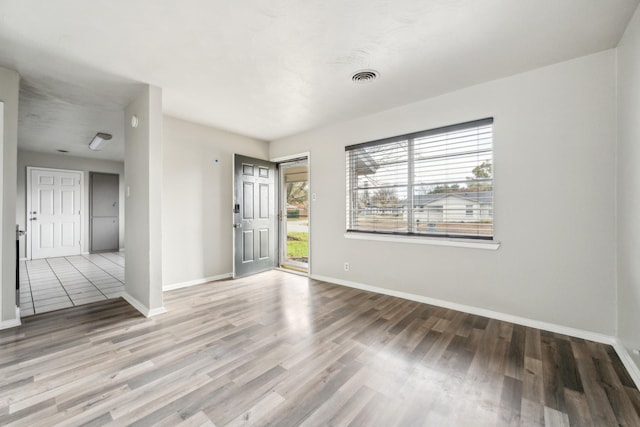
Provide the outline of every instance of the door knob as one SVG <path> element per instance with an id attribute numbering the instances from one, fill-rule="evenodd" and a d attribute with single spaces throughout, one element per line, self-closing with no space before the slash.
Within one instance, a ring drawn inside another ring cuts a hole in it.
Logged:
<path id="1" fill-rule="evenodd" d="M 242 224 L 240 223 L 234 223 L 233 226 L 235 228 L 242 228 Z"/>
<path id="2" fill-rule="evenodd" d="M 32 221 L 37 220 L 37 217 L 33 217 L 29 219 Z"/>

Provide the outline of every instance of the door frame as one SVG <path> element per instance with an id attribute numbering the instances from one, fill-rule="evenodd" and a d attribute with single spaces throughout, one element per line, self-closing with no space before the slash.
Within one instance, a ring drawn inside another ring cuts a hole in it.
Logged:
<path id="1" fill-rule="evenodd" d="M 312 216 L 313 206 L 316 200 L 314 197 L 311 175 L 311 152 L 303 152 L 299 153 L 270 159 L 270 161 L 278 164 L 283 163 L 287 163 L 297 159 L 307 158 L 308 178 L 308 192 L 309 196 L 308 213 L 309 230 L 308 247 L 308 264 L 306 276 L 311 277 L 312 273 Z M 280 255 L 282 251 L 283 242 L 281 237 L 282 233 L 281 227 L 282 225 L 282 221 L 278 221 L 278 236 L 280 236 L 278 246 L 279 257 L 278 262 L 278 268 L 280 268 Z M 281 206 L 281 184 L 279 184 L 277 198 L 276 202 L 279 207 Z M 280 169 L 278 166 L 278 175 L 280 175 Z M 299 275 L 304 273 L 295 273 Z M 292 272 L 291 270 L 287 270 L 285 271 Z"/>
<path id="2" fill-rule="evenodd" d="M 65 172 L 78 173 L 80 176 L 80 229 L 79 233 L 80 243 L 80 250 L 81 254 L 84 253 L 84 234 L 83 232 L 85 219 L 84 214 L 84 171 L 79 170 L 52 168 L 33 166 L 26 166 L 26 196 L 25 227 L 27 232 L 26 245 L 26 257 L 28 260 L 32 260 L 32 244 L 31 240 L 32 236 L 32 223 L 29 219 L 31 208 L 32 191 L 31 175 L 33 170 L 40 170 L 52 172 Z"/>
<path id="3" fill-rule="evenodd" d="M 279 226 L 278 263 L 279 267 L 295 269 L 308 270 L 309 265 L 307 256 L 307 262 L 303 263 L 298 261 L 287 261 L 288 244 L 287 235 L 288 214 L 287 209 L 287 201 L 285 197 L 286 187 L 285 176 L 284 172 L 286 168 L 305 165 L 307 169 L 307 188 L 308 206 L 310 201 L 311 195 L 309 191 L 308 176 L 308 158 L 302 158 L 278 163 L 278 172 L 280 180 L 280 184 L 278 188 L 278 208 Z M 307 211 L 307 222 L 309 222 L 308 209 Z M 310 242 L 307 240 L 308 248 Z"/>

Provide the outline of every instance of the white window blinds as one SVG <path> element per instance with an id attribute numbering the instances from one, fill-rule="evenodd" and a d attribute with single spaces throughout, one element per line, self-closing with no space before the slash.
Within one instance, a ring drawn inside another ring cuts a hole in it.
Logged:
<path id="1" fill-rule="evenodd" d="M 487 239 L 493 239 L 493 118 L 479 120 L 346 147 L 347 195 L 347 231 L 377 233 Z"/>

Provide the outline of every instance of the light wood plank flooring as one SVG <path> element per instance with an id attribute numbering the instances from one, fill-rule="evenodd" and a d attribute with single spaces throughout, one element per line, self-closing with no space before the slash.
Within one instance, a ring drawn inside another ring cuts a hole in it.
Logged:
<path id="1" fill-rule="evenodd" d="M 315 281 L 276 270 L 244 279 L 207 284 L 165 293 L 167 313 L 148 320 L 142 317 L 121 298 L 28 317 L 21 327 L 0 332 L 0 425 L 50 426 L 55 425 L 197 425 L 234 426 L 257 425 L 290 426 L 479 426 L 512 425 L 640 426 L 640 393 L 610 346 L 423 304 Z"/>

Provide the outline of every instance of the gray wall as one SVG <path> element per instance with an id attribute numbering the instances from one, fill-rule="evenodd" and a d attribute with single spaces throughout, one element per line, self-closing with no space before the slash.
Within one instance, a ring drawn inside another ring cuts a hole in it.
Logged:
<path id="1" fill-rule="evenodd" d="M 615 51 L 610 50 L 476 86 L 358 119 L 335 124 L 274 142 L 270 146 L 270 158 L 309 151 L 312 191 L 318 195 L 311 212 L 311 264 L 313 274 L 370 285 L 614 336 L 616 319 L 615 276 L 615 215 L 614 211 L 616 130 L 615 101 Z M 344 149 L 347 145 L 491 116 L 494 117 L 495 212 L 495 235 L 502 245 L 498 251 L 345 239 L 345 170 Z M 349 272 L 342 271 L 345 260 L 352 264 Z"/>
<path id="2" fill-rule="evenodd" d="M 4 104 L 3 127 L 3 136 L 0 147 L 0 163 L 2 167 L 0 174 L 0 195 L 2 199 L 0 210 L 1 223 L 0 234 L 1 241 L 0 252 L 0 276 L 1 280 L 0 299 L 0 328 L 2 328 L 2 323 L 16 321 L 15 280 L 15 225 L 17 142 L 18 120 L 19 85 L 20 78 L 17 72 L 0 67 L 0 99 Z"/>
<path id="3" fill-rule="evenodd" d="M 161 235 L 162 161 L 162 89 L 153 86 L 145 85 L 141 92 L 125 109 L 125 216 L 127 231 L 125 236 L 126 248 L 126 260 L 125 279 L 126 293 L 135 299 L 136 307 L 146 315 L 151 315 L 162 309 L 162 239 Z M 129 125 L 132 115 L 138 116 L 139 125 L 136 129 Z"/>
<path id="4" fill-rule="evenodd" d="M 163 278 L 165 286 L 228 274 L 232 272 L 232 154 L 236 153 L 264 159 L 268 158 L 268 146 L 265 142 L 165 116 L 164 121 L 163 162 L 163 231 Z"/>
<path id="5" fill-rule="evenodd" d="M 22 150 L 18 150 L 16 222 L 20 225 L 21 229 L 26 230 L 26 189 L 27 166 L 31 166 L 59 169 L 78 170 L 83 172 L 83 180 L 84 186 L 82 196 L 83 217 L 82 230 L 82 251 L 87 253 L 90 249 L 89 240 L 89 172 L 101 172 L 118 174 L 120 182 L 119 215 L 119 236 L 120 248 L 124 248 L 124 230 L 125 226 L 124 209 L 124 162 L 119 162 L 76 157 L 59 154 L 52 154 Z M 25 238 L 21 239 L 20 258 L 26 257 L 26 245 Z"/>
<path id="6" fill-rule="evenodd" d="M 617 206 L 618 228 L 617 232 L 618 280 L 618 335 L 627 348 L 640 348 L 640 8 L 633 17 L 619 46 L 617 54 L 618 60 L 618 156 L 617 179 Z M 640 366 L 640 357 L 634 355 L 636 363 Z"/>

